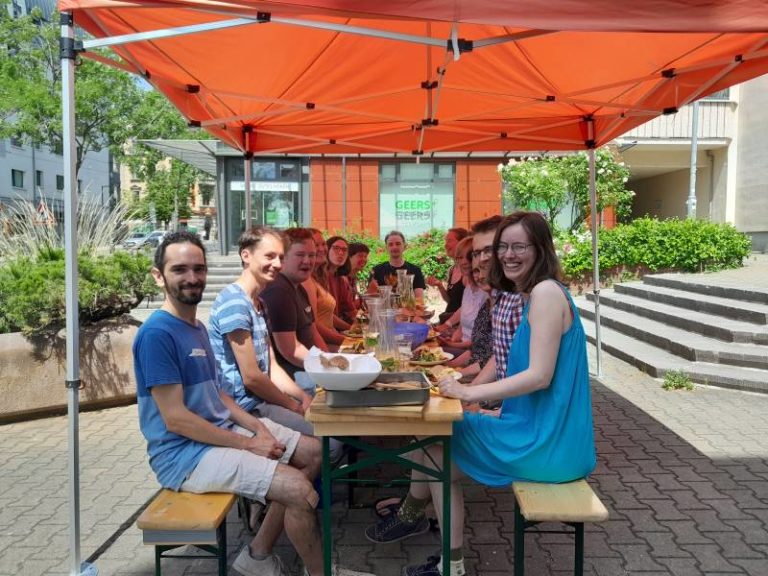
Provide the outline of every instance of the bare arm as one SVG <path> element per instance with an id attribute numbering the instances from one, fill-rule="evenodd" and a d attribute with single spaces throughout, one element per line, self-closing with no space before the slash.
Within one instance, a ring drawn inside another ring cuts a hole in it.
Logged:
<path id="1" fill-rule="evenodd" d="M 254 395 L 268 403 L 278 405 L 300 413 L 300 405 L 292 398 L 274 384 L 267 374 L 263 373 L 259 366 L 254 352 L 252 335 L 247 330 L 239 329 L 233 331 L 226 336 L 232 348 L 244 386 Z"/>
<path id="2" fill-rule="evenodd" d="M 323 345 L 322 347 L 316 343 L 315 345 L 324 350 L 328 349 L 328 345 L 333 345 L 337 347 L 344 341 L 344 336 L 339 333 L 335 330 L 317 322 L 314 325 Z"/>
<path id="3" fill-rule="evenodd" d="M 257 432 L 256 436 L 249 438 L 235 432 L 221 428 L 204 419 L 188 409 L 184 403 L 182 384 L 171 384 L 151 387 L 151 394 L 157 405 L 167 429 L 171 432 L 202 443 L 217 446 L 246 450 L 258 455 L 274 458 L 281 457 L 272 455 L 275 450 L 275 441 L 271 434 L 262 434 L 258 430 L 248 429 Z M 226 405 L 234 405 L 236 409 L 244 413 L 228 395 L 221 393 L 222 399 L 226 398 L 230 401 Z"/>
<path id="4" fill-rule="evenodd" d="M 313 398 L 301 389 L 279 364 L 274 353 L 271 353 L 271 366 L 270 371 L 273 383 L 285 393 L 301 402 L 301 412 L 304 413 L 311 403 Z"/>
<path id="5" fill-rule="evenodd" d="M 272 334 L 275 346 L 277 350 L 287 361 L 296 366 L 303 369 L 303 364 L 308 352 L 307 348 L 297 339 L 295 331 L 287 331 L 285 332 L 273 332 Z"/>
<path id="6" fill-rule="evenodd" d="M 233 398 L 222 390 L 219 395 L 222 401 L 230 412 L 230 419 L 241 427 L 254 432 L 255 436 L 253 438 L 259 442 L 265 456 L 275 459 L 279 459 L 283 454 L 286 447 L 281 443 L 277 441 L 266 426 L 256 417 L 244 410 L 235 402 Z"/>
<path id="7" fill-rule="evenodd" d="M 338 330 L 349 330 L 352 326 L 334 313 L 333 320 L 334 328 Z"/>
<path id="8" fill-rule="evenodd" d="M 486 364 L 475 377 L 470 384 L 473 386 L 492 382 L 496 380 L 496 364 L 495 357 L 493 355 Z"/>
<path id="9" fill-rule="evenodd" d="M 529 321 L 531 332 L 529 368 L 515 375 L 495 382 L 470 386 L 463 386 L 450 378 L 440 382 L 441 392 L 447 395 L 471 402 L 501 399 L 525 394 L 548 388 L 555 369 L 561 337 L 571 324 L 570 307 L 559 286 L 551 281 L 543 281 L 532 290 L 529 314 Z"/>

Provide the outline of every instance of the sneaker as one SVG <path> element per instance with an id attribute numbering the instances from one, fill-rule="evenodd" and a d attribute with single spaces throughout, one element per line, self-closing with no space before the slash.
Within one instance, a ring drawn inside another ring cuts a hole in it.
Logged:
<path id="1" fill-rule="evenodd" d="M 427 562 L 421 565 L 408 566 L 403 568 L 400 576 L 442 576 L 442 569 L 441 556 L 437 554 L 428 557 Z M 465 570 L 463 560 L 451 561 L 451 576 L 465 576 Z"/>
<path id="2" fill-rule="evenodd" d="M 290 576 L 290 574 L 279 557 L 273 554 L 268 555 L 263 559 L 254 559 L 250 554 L 249 545 L 246 545 L 241 551 L 235 560 L 232 566 L 235 570 L 244 576 Z"/>
<path id="3" fill-rule="evenodd" d="M 398 514 L 394 514 L 381 520 L 375 524 L 366 528 L 365 535 L 368 540 L 375 543 L 390 543 L 399 541 L 409 537 L 429 531 L 429 521 L 425 516 L 413 523 L 406 522 L 400 518 Z"/>
<path id="4" fill-rule="evenodd" d="M 335 562 L 332 566 L 332 576 L 375 576 L 374 574 L 365 572 L 352 570 L 347 568 L 339 567 Z M 305 567 L 301 573 L 305 576 L 310 576 L 308 572 Z"/>
<path id="5" fill-rule="evenodd" d="M 407 566 L 402 569 L 401 576 L 442 576 L 440 569 L 440 555 L 432 555 L 434 556 L 429 556 L 426 563 L 419 565 Z"/>

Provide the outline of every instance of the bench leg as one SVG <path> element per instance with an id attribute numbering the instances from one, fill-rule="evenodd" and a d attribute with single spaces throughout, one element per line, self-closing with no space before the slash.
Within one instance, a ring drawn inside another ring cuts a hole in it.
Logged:
<path id="1" fill-rule="evenodd" d="M 221 523 L 217 531 L 218 551 L 218 572 L 219 576 L 227 576 L 227 541 L 226 526 L 227 522 L 225 517 Z"/>
<path id="2" fill-rule="evenodd" d="M 160 546 L 154 546 L 155 556 L 155 576 L 161 576 L 161 569 L 162 547 Z"/>
<path id="3" fill-rule="evenodd" d="M 575 532 L 575 557 L 574 576 L 583 576 L 584 552 L 584 524 L 581 522 L 574 524 Z"/>
<path id="4" fill-rule="evenodd" d="M 525 521 L 522 515 L 517 501 L 515 501 L 514 522 L 514 576 L 524 576 L 524 564 L 525 530 Z"/>

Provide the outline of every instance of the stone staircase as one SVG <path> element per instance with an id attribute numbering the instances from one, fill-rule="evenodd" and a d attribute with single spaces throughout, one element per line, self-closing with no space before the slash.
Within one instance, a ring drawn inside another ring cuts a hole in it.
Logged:
<path id="1" fill-rule="evenodd" d="M 682 274 L 663 274 L 647 276 L 640 282 L 618 284 L 612 289 L 603 289 L 600 294 L 601 334 L 603 350 L 633 365 L 655 377 L 663 377 L 668 370 L 683 370 L 695 382 L 768 394 L 768 288 L 763 280 L 752 283 L 746 270 L 741 280 L 730 270 L 728 275 Z M 576 299 L 589 341 L 595 342 L 594 295 L 589 293 Z"/>
<path id="2" fill-rule="evenodd" d="M 218 294 L 225 286 L 231 283 L 238 278 L 242 270 L 239 255 L 235 254 L 230 256 L 210 255 L 208 258 L 208 268 L 207 283 L 203 298 L 197 309 L 206 309 L 210 307 Z M 163 297 L 160 293 L 153 300 L 142 302 L 138 308 L 153 310 L 160 307 L 163 302 Z"/>

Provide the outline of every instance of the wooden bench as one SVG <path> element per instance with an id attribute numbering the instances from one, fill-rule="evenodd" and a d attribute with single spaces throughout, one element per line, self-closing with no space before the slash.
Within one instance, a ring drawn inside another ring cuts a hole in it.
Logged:
<path id="1" fill-rule="evenodd" d="M 218 559 L 218 576 L 226 576 L 227 570 L 226 516 L 236 500 L 236 495 L 227 493 L 195 494 L 164 489 L 160 491 L 149 506 L 142 512 L 137 521 L 137 525 L 143 532 L 143 543 L 155 546 L 155 575 L 161 576 L 161 558 L 197 558 Z M 209 554 L 205 555 L 163 555 L 164 552 L 186 545 L 195 545 Z"/>
<path id="2" fill-rule="evenodd" d="M 571 526 L 575 530 L 535 530 L 544 533 L 575 533 L 575 541 L 574 576 L 583 576 L 584 544 L 584 523 L 605 521 L 608 517 L 608 511 L 586 481 L 582 479 L 574 482 L 560 484 L 519 482 L 512 483 L 515 497 L 514 576 L 524 576 L 524 558 L 525 533 L 528 528 L 542 522 L 559 522 Z"/>

